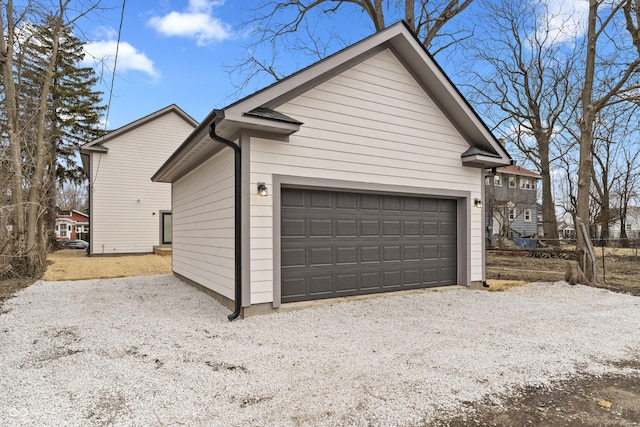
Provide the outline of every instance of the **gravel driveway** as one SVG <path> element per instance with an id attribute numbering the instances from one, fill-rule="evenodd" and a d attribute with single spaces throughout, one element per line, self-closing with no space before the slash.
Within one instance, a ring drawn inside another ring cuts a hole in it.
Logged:
<path id="1" fill-rule="evenodd" d="M 4 304 L 5 314 L 0 315 L 0 418 L 2 425 L 279 425 L 423 425 L 436 418 L 463 413 L 469 403 L 487 398 L 495 401 L 525 385 L 545 385 L 578 373 L 620 372 L 639 376 L 639 371 L 614 362 L 640 358 L 640 298 L 582 286 L 572 287 L 564 283 L 527 285 L 511 291 L 495 293 L 456 289 L 352 301 L 230 322 L 225 318 L 229 312 L 209 297 L 169 275 L 150 276 L 70 282 L 38 282 Z"/>

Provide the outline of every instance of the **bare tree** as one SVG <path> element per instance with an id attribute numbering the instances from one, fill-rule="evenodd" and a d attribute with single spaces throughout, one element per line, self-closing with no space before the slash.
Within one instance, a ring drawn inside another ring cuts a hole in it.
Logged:
<path id="1" fill-rule="evenodd" d="M 317 60 L 323 58 L 338 47 L 344 47 L 345 41 L 341 38 L 339 28 L 332 26 L 332 22 L 346 22 L 339 17 L 353 17 L 347 25 L 355 25 L 359 22 L 367 32 L 377 32 L 383 29 L 389 24 L 404 19 L 423 44 L 434 55 L 470 35 L 473 31 L 468 28 L 453 28 L 448 32 L 443 31 L 445 26 L 451 27 L 450 22 L 470 5 L 473 0 L 404 0 L 400 1 L 380 0 L 264 0 L 260 5 L 250 11 L 252 18 L 241 25 L 241 30 L 247 30 L 252 34 L 253 38 L 246 50 L 246 55 L 231 71 L 232 76 L 240 76 L 241 80 L 236 83 L 239 91 L 245 88 L 250 81 L 264 76 L 271 80 L 278 80 L 292 70 L 281 71 L 279 64 L 280 55 L 287 55 L 287 51 L 301 51 Z M 259 56 L 258 52 L 266 53 L 266 56 Z"/>
<path id="2" fill-rule="evenodd" d="M 638 185 L 640 185 L 640 146 L 640 142 L 623 149 L 623 155 L 619 170 L 619 175 L 618 187 L 614 192 L 614 198 L 617 202 L 618 219 L 620 224 L 620 238 L 624 239 L 628 238 L 626 224 L 629 207 L 632 201 L 637 202 L 640 196 L 638 189 Z"/>
<path id="3" fill-rule="evenodd" d="M 597 205 L 598 215 L 592 218 L 592 231 L 596 230 L 593 225 L 600 224 L 600 238 L 610 238 L 609 231 L 610 225 L 617 219 L 613 209 L 619 207 L 614 204 L 614 193 L 618 191 L 623 179 L 630 179 L 629 173 L 633 173 L 627 168 L 632 168 L 633 164 L 627 163 L 623 160 L 628 158 L 628 151 L 632 144 L 633 138 L 637 138 L 639 127 L 637 116 L 637 108 L 631 103 L 620 103 L 603 109 L 598 116 L 593 128 L 593 157 L 594 161 L 592 175 L 592 203 Z"/>
<path id="4" fill-rule="evenodd" d="M 638 77 L 640 70 L 640 45 L 638 33 L 637 20 L 640 4 L 635 0 L 618 0 L 612 3 L 605 3 L 601 0 L 589 0 L 589 5 L 587 21 L 586 43 L 582 84 L 580 92 L 580 106 L 578 118 L 580 153 L 580 160 L 578 172 L 577 215 L 584 221 L 589 221 L 593 167 L 593 155 L 594 127 L 599 112 L 609 105 L 637 99 L 640 88 Z M 578 250 L 586 253 L 586 242 L 578 232 Z M 592 269 L 586 267 L 587 279 L 595 279 L 591 275 Z M 620 28 L 623 21 L 626 23 L 626 31 Z"/>
<path id="5" fill-rule="evenodd" d="M 1 97 L 4 104 L 3 119 L 3 129 L 7 137 L 8 157 L 7 162 L 10 184 L 8 205 L 10 209 L 10 227 L 14 244 L 12 256 L 19 261 L 15 265 L 20 267 L 16 274 L 33 275 L 43 270 L 45 265 L 48 231 L 46 227 L 47 191 L 52 184 L 51 158 L 55 158 L 55 146 L 52 142 L 49 118 L 51 97 L 63 28 L 72 25 L 78 19 L 95 9 L 100 0 L 88 4 L 82 1 L 58 0 L 47 8 L 40 2 L 21 2 L 16 8 L 12 0 L 1 3 L 0 24 L 4 37 L 0 37 L 0 63 L 2 83 Z M 30 23 L 47 21 L 51 44 L 45 49 L 38 49 L 39 40 L 30 34 Z M 40 72 L 38 81 L 25 79 L 25 60 L 36 62 Z M 27 59 L 28 47 L 32 47 L 37 54 Z"/>
<path id="6" fill-rule="evenodd" d="M 479 106 L 484 106 L 495 124 L 495 130 L 505 141 L 513 143 L 529 162 L 535 165 L 541 176 L 542 187 L 541 192 L 544 236 L 548 239 L 557 240 L 557 225 L 551 178 L 551 164 L 564 155 L 572 146 L 564 144 L 553 145 L 554 138 L 562 131 L 563 119 L 575 104 L 575 99 L 572 95 L 576 81 L 573 75 L 576 59 L 576 49 L 559 39 L 563 29 L 553 18 L 546 2 L 542 1 L 515 2 L 504 0 L 495 2 L 485 2 L 482 33 L 473 42 L 472 48 L 478 61 L 474 74 L 476 82 L 472 87 L 473 98 Z"/>
<path id="7" fill-rule="evenodd" d="M 67 182 L 58 185 L 56 198 L 57 202 L 57 209 L 76 210 L 86 213 L 88 210 L 88 195 L 86 183 Z"/>

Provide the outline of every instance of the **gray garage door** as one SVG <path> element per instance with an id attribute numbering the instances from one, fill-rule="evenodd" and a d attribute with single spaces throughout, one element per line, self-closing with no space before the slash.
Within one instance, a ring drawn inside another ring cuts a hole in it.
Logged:
<path id="1" fill-rule="evenodd" d="M 456 240 L 457 206 L 456 200 L 372 194 L 283 188 L 281 195 L 281 302 L 289 302 L 457 284 Z"/>

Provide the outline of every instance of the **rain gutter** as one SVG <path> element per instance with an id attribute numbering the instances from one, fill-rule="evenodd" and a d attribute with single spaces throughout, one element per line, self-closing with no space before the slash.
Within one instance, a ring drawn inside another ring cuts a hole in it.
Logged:
<path id="1" fill-rule="evenodd" d="M 241 280 L 242 274 L 241 267 L 242 243 L 241 220 L 241 150 L 239 145 L 216 134 L 216 121 L 224 119 L 224 110 L 215 110 L 216 116 L 209 129 L 209 134 L 212 139 L 234 150 L 234 201 L 235 209 L 234 213 L 235 243 L 235 291 L 234 312 L 228 315 L 228 319 L 232 321 L 238 317 L 241 313 L 242 307 L 242 285 Z"/>

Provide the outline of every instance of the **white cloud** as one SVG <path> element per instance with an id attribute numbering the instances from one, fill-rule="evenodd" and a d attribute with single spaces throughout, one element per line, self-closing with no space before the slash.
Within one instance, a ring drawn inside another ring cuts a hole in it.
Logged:
<path id="1" fill-rule="evenodd" d="M 232 37 L 231 27 L 212 15 L 212 9 L 216 6 L 220 6 L 223 2 L 207 0 L 189 0 L 189 6 L 185 12 L 179 12 L 173 11 L 163 16 L 154 16 L 147 23 L 157 31 L 167 36 L 172 36 L 194 38 L 199 46 L 205 45 L 210 43 L 227 39 Z"/>
<path id="2" fill-rule="evenodd" d="M 548 5 L 547 24 L 554 44 L 571 42 L 586 33 L 586 26 L 589 8 L 589 2 L 582 0 L 549 0 Z"/>
<path id="3" fill-rule="evenodd" d="M 118 50 L 117 71 L 122 71 L 133 70 L 143 72 L 154 78 L 158 77 L 159 73 L 154 67 L 153 63 L 144 53 L 139 51 L 129 43 L 121 41 Z M 90 42 L 84 45 L 85 55 L 82 65 L 93 66 L 97 64 L 103 64 L 112 72 L 114 68 L 117 43 L 114 39 L 104 41 Z"/>

